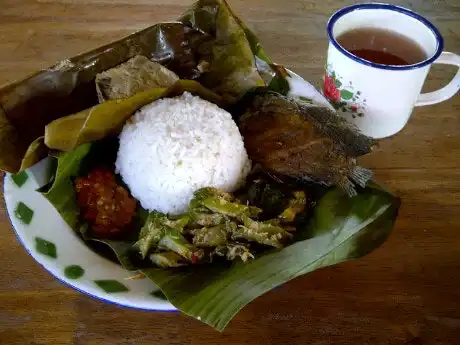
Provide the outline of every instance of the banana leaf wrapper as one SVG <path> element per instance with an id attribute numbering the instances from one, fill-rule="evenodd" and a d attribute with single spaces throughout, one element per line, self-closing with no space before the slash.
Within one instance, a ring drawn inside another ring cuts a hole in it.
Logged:
<path id="1" fill-rule="evenodd" d="M 39 154 L 32 155 L 32 153 L 41 153 L 42 146 L 38 146 L 43 139 L 47 148 L 62 151 L 71 151 L 83 144 L 97 141 L 107 137 L 119 134 L 124 124 L 132 115 L 137 110 L 143 106 L 161 98 L 178 96 L 185 92 L 191 93 L 209 101 L 215 104 L 223 104 L 222 97 L 205 88 L 198 82 L 191 80 L 180 80 L 168 88 L 154 88 L 143 92 L 137 93 L 129 98 L 109 100 L 75 114 L 60 118 L 52 122 L 45 127 L 45 134 L 44 139 L 40 138 L 38 143 L 34 142 L 30 147 L 24 159 L 28 159 L 32 160 L 39 158 Z"/>
<path id="2" fill-rule="evenodd" d="M 237 102 L 247 91 L 257 87 L 273 85 L 286 85 L 278 67 L 273 64 L 264 52 L 257 38 L 231 10 L 225 0 L 200 0 L 177 21 L 157 24 L 116 41 L 83 54 L 61 61 L 48 69 L 39 71 L 23 79 L 0 88 L 0 170 L 15 173 L 32 165 L 47 155 L 48 151 L 39 138 L 44 136 L 45 127 L 55 120 L 90 109 L 98 104 L 98 97 L 95 85 L 95 79 L 98 74 L 115 67 L 137 55 L 144 56 L 167 67 L 181 79 L 194 80 L 219 95 L 228 105 Z"/>

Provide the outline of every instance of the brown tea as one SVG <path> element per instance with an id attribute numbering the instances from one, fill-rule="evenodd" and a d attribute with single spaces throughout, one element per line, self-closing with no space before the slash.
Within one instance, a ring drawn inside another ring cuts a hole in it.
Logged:
<path id="1" fill-rule="evenodd" d="M 407 37 L 398 33 L 382 29 L 374 28 L 359 28 L 345 32 L 337 37 L 336 40 L 341 46 L 354 55 L 371 62 L 388 65 L 409 65 L 419 63 L 427 58 L 426 54 L 420 45 Z"/>

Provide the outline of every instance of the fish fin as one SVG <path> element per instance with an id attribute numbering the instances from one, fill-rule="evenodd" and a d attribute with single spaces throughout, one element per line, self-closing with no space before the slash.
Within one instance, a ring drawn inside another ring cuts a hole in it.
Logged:
<path id="1" fill-rule="evenodd" d="M 347 178 L 346 177 L 343 181 L 338 184 L 338 185 L 350 198 L 356 196 L 357 194 L 357 190 L 356 192 L 355 186 L 352 181 L 351 181 Z"/>
<path id="2" fill-rule="evenodd" d="M 373 174 L 371 170 L 369 169 L 356 166 L 351 172 L 349 176 L 356 184 L 363 188 L 365 188 L 368 181 L 371 180 Z"/>

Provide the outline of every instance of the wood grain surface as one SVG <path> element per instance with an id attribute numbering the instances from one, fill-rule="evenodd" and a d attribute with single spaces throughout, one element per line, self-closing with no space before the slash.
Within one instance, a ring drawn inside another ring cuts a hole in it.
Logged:
<path id="1" fill-rule="evenodd" d="M 362 160 L 363 164 L 375 170 L 376 179 L 402 198 L 402 208 L 393 233 L 382 247 L 365 258 L 318 271 L 295 280 L 259 298 L 238 314 L 222 334 L 205 325 L 177 313 L 156 313 L 126 309 L 94 300 L 62 285 L 40 267 L 19 244 L 7 218 L 3 203 L 0 208 L 0 344 L 92 344 L 195 344 L 308 344 L 312 345 L 339 344 L 357 345 L 412 344 L 460 344 L 460 95 L 442 104 L 416 109 L 407 127 L 394 137 L 381 141 L 379 150 Z M 58 60 L 84 52 L 160 21 L 176 19 L 191 2 L 184 0 L 0 0 L 0 83 L 6 83 L 53 64 Z M 354 1 L 324 0 L 229 0 L 230 5 L 257 34 L 271 57 L 319 86 L 327 45 L 325 26 L 330 13 Z M 460 0 L 407 0 L 394 2 L 418 11 L 434 22 L 444 36 L 446 50 L 460 53 Z M 424 89 L 433 91 L 454 75 L 453 68 L 434 66 Z"/>

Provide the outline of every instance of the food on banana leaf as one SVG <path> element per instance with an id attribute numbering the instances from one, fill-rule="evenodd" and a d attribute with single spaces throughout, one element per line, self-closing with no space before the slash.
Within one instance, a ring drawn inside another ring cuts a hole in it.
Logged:
<path id="1" fill-rule="evenodd" d="M 174 252 L 178 254 L 186 260 L 193 264 L 197 263 L 204 255 L 204 251 L 198 248 L 192 244 L 187 241 L 181 233 L 179 229 L 175 228 L 167 227 L 164 235 L 158 243 L 158 250 L 169 250 Z"/>
<path id="2" fill-rule="evenodd" d="M 191 207 L 189 213 L 191 219 L 194 224 L 200 225 L 204 227 L 210 227 L 218 225 L 224 223 L 227 218 L 224 215 L 216 213 L 210 213 L 202 212 L 202 210 Z"/>
<path id="3" fill-rule="evenodd" d="M 231 222 L 226 223 L 217 225 L 210 227 L 205 227 L 190 231 L 193 235 L 193 244 L 200 247 L 211 247 L 216 246 L 226 245 L 228 241 L 229 234 L 231 231 L 232 226 L 236 228 L 236 224 Z"/>
<path id="4" fill-rule="evenodd" d="M 165 235 L 166 229 L 173 228 L 181 230 L 188 224 L 189 220 L 189 216 L 184 216 L 178 219 L 174 220 L 170 220 L 164 214 L 155 211 L 150 213 L 145 223 L 140 232 L 138 241 L 133 246 L 138 248 L 143 258 L 145 258 L 149 251 L 152 246 L 156 246 L 159 242 Z"/>
<path id="5" fill-rule="evenodd" d="M 349 196 L 357 195 L 356 186 L 364 187 L 372 176 L 371 171 L 356 165 L 356 157 L 369 153 L 376 144 L 376 141 L 360 133 L 345 120 L 327 108 L 299 102 L 272 92 L 261 95 L 256 95 L 250 108 L 240 119 L 239 127 L 243 135 L 248 154 L 255 163 L 261 164 L 264 168 L 281 175 L 286 175 L 323 184 L 327 186 L 336 185 L 343 189 Z"/>
<path id="6" fill-rule="evenodd" d="M 164 268 L 207 263 L 215 257 L 246 260 L 257 257 L 259 248 L 282 248 L 293 241 L 297 225 L 297 215 L 304 213 L 311 203 L 304 190 L 289 190 L 278 188 L 262 179 L 256 179 L 246 186 L 250 163 L 243 141 L 235 123 L 230 114 L 214 104 L 185 92 L 182 96 L 156 100 L 143 107 L 127 120 L 119 137 L 115 162 L 111 162 L 127 189 L 116 182 L 114 172 L 97 168 L 89 173 L 88 177 L 78 177 L 75 184 L 75 192 L 82 217 L 90 226 L 89 232 L 96 238 L 110 240 L 123 229 L 130 228 L 135 215 L 137 202 L 150 213 L 144 223 L 133 246 L 145 266 L 149 264 Z M 315 128 L 310 122 L 303 121 L 302 106 L 277 94 L 270 93 L 264 96 L 257 96 L 247 115 L 242 116 L 240 124 L 243 129 L 258 133 L 253 118 L 258 120 L 262 129 L 267 130 L 267 123 L 294 124 L 300 130 L 299 139 L 311 139 Z M 296 148 L 292 144 L 290 149 L 301 155 L 305 149 L 311 155 L 321 155 L 322 146 L 309 146 L 299 141 Z M 247 139 L 246 144 L 250 149 L 254 147 L 253 140 L 261 147 L 273 147 L 272 143 L 255 136 Z M 274 127 L 265 131 L 263 135 L 278 135 L 278 129 Z M 285 116 L 288 120 L 283 123 L 280 119 L 286 110 L 291 111 Z M 245 187 L 246 193 L 231 194 Z M 340 153 L 344 154 L 346 147 Z"/>
<path id="7" fill-rule="evenodd" d="M 201 0 L 177 22 L 158 24 L 112 44 L 63 62 L 50 69 L 0 90 L 0 169 L 14 172 L 29 167 L 53 150 L 52 160 L 57 163 L 48 184 L 39 190 L 92 249 L 118 262 L 128 271 L 141 271 L 136 276 L 151 279 L 178 309 L 221 330 L 240 309 L 257 297 L 294 278 L 320 268 L 365 255 L 380 245 L 390 232 L 399 207 L 399 200 L 372 182 L 360 190 L 354 184 L 364 186 L 370 172 L 355 166 L 355 157 L 368 153 L 375 142 L 348 127 L 327 109 L 299 103 L 281 96 L 289 91 L 288 75 L 283 67 L 274 65 L 263 51 L 257 38 L 231 10 L 225 0 Z M 239 123 L 237 110 L 246 109 L 256 90 L 261 91 Z M 356 197 L 348 198 L 331 185 L 338 185 Z M 250 170 L 252 160 L 263 168 Z"/>
<path id="8" fill-rule="evenodd" d="M 304 191 L 295 191 L 294 196 L 289 202 L 288 206 L 279 216 L 282 222 L 286 223 L 293 222 L 298 214 L 304 211 L 305 210 L 306 202 L 306 196 Z"/>
<path id="9" fill-rule="evenodd" d="M 113 68 L 98 74 L 95 80 L 98 96 L 101 103 L 108 100 L 117 99 L 129 98 L 140 92 L 155 88 L 167 88 L 175 84 L 180 79 L 175 73 L 158 63 L 150 60 L 146 57 L 141 55 L 137 55 L 126 62 Z"/>
<path id="10" fill-rule="evenodd" d="M 209 259 L 215 256 L 233 260 L 239 258 L 244 261 L 258 256 L 256 252 L 250 250 L 251 242 L 270 247 L 281 248 L 293 239 L 293 235 L 282 227 L 285 226 L 292 230 L 288 223 L 294 223 L 286 221 L 282 224 L 276 218 L 262 222 L 256 219 L 262 210 L 254 206 L 239 204 L 234 195 L 212 187 L 207 187 L 196 191 L 190 203 L 189 212 L 177 217 L 172 217 L 157 211 L 151 212 L 140 232 L 138 240 L 134 245 L 143 259 L 147 258 L 154 264 L 160 267 L 178 267 L 190 264 L 207 263 Z M 223 219 L 219 224 L 211 226 L 203 226 L 194 221 L 193 214 L 198 208 L 201 214 L 212 215 L 220 215 Z M 299 199 L 298 195 L 304 195 L 304 191 L 296 191 L 292 193 L 297 207 L 293 212 L 300 212 L 309 207 L 305 198 L 301 199 L 306 203 L 302 208 L 298 207 Z"/>
<path id="11" fill-rule="evenodd" d="M 245 239 L 251 241 L 255 241 L 259 243 L 279 248 L 284 247 L 283 242 L 285 242 L 292 239 L 292 235 L 280 226 L 274 225 L 269 221 L 265 222 L 259 222 L 255 221 L 247 216 L 243 216 L 243 225 L 239 226 L 236 231 L 232 235 L 232 239 Z"/>
<path id="12" fill-rule="evenodd" d="M 249 245 L 241 243 L 233 242 L 229 242 L 224 245 L 220 245 L 216 247 L 213 253 L 216 256 L 225 257 L 227 260 L 232 261 L 238 259 L 246 263 L 249 260 L 254 259 L 254 255 L 250 252 Z"/>
<path id="13" fill-rule="evenodd" d="M 87 177 L 80 177 L 76 179 L 75 184 L 76 197 L 83 219 L 91 225 L 92 236 L 110 239 L 116 237 L 129 226 L 136 211 L 136 202 L 129 194 L 127 190 L 115 182 L 115 173 L 104 167 L 94 169 Z"/>
<path id="14" fill-rule="evenodd" d="M 182 256 L 181 256 L 175 252 L 171 251 L 165 251 L 167 252 L 154 253 L 150 254 L 149 258 L 152 263 L 159 267 L 164 268 L 168 268 L 179 267 L 187 265 L 187 262 L 184 260 Z"/>
<path id="15" fill-rule="evenodd" d="M 279 188 L 275 188 L 275 185 L 263 179 L 255 179 L 251 184 L 248 190 L 247 199 L 250 204 L 256 205 L 263 210 L 262 219 L 266 220 L 274 217 L 274 215 L 279 215 L 289 206 L 290 195 L 288 195 L 284 189 Z"/>

